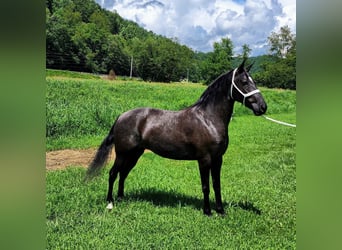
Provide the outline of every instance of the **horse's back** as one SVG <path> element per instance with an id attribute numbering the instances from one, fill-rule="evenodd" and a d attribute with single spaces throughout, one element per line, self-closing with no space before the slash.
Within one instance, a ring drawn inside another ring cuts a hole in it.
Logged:
<path id="1" fill-rule="evenodd" d="M 149 108 L 138 108 L 136 109 L 130 110 L 120 115 L 117 120 L 114 128 L 115 148 L 120 151 L 126 152 L 137 147 L 150 149 L 153 151 L 159 151 L 158 148 L 172 144 L 177 140 L 181 140 L 173 135 L 178 133 L 181 122 L 182 124 L 181 111 L 172 111 Z"/>

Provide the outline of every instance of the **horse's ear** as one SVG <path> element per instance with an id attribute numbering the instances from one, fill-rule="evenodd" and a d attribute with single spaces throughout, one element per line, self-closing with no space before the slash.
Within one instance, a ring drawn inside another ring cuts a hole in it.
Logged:
<path id="1" fill-rule="evenodd" d="M 247 72 L 249 72 L 253 65 L 254 65 L 255 61 L 253 63 L 246 67 Z"/>
<path id="2" fill-rule="evenodd" d="M 246 60 L 245 58 L 238 68 L 238 72 L 241 72 L 239 73 L 243 72 L 245 63 L 246 61 Z"/>

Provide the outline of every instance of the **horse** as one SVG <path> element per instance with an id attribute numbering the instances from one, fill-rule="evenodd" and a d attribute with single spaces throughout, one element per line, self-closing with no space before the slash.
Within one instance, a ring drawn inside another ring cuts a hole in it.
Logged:
<path id="1" fill-rule="evenodd" d="M 213 189 L 215 193 L 216 213 L 224 215 L 225 213 L 222 203 L 220 177 L 222 158 L 228 147 L 229 140 L 228 127 L 233 112 L 234 102 L 239 102 L 253 111 L 255 116 L 260 116 L 266 112 L 267 106 L 261 93 L 249 73 L 253 64 L 245 67 L 245 59 L 238 67 L 217 77 L 205 90 L 196 103 L 179 111 L 162 110 L 153 108 L 139 108 L 127 111 L 119 116 L 114 123 L 109 132 L 99 147 L 93 160 L 87 169 L 86 176 L 91 178 L 98 174 L 100 170 L 105 164 L 113 146 L 115 146 L 116 157 L 113 165 L 109 172 L 107 203 L 107 209 L 113 209 L 113 186 L 118 174 L 120 175 L 118 189 L 118 200 L 124 196 L 124 182 L 129 173 L 136 164 L 139 158 L 147 149 L 162 157 L 178 160 L 194 160 L 198 161 L 204 203 L 203 213 L 208 216 L 212 215 L 209 200 L 210 189 L 209 180 L 211 173 Z"/>

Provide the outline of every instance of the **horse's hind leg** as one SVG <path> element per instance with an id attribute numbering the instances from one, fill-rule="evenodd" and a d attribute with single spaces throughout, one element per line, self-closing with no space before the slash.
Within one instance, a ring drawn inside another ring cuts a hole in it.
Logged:
<path id="1" fill-rule="evenodd" d="M 131 170 L 135 165 L 139 158 L 143 153 L 145 149 L 135 149 L 125 153 L 118 153 L 116 154 L 116 158 L 114 164 L 109 173 L 109 184 L 107 198 L 108 205 L 107 206 L 108 209 L 112 209 L 114 200 L 113 195 L 112 196 L 114 183 L 116 179 L 118 174 L 120 174 L 118 193 L 118 197 L 121 198 L 124 196 L 124 182 L 126 178 Z"/>
<path id="2" fill-rule="evenodd" d="M 118 198 L 120 198 L 124 197 L 124 184 L 125 180 L 129 173 L 133 168 L 136 164 L 141 155 L 143 154 L 144 150 L 139 148 L 140 149 L 135 149 L 130 151 L 129 153 L 125 154 L 125 159 L 123 167 L 119 170 L 120 175 L 118 191 Z"/>
<path id="3" fill-rule="evenodd" d="M 114 182 L 116 179 L 119 171 L 122 165 L 123 161 L 123 159 L 117 156 L 114 163 L 113 167 L 110 169 L 109 174 L 109 178 L 108 182 L 109 186 L 108 187 L 107 202 L 108 202 L 107 209 L 112 209 L 114 200 L 112 194 Z"/>

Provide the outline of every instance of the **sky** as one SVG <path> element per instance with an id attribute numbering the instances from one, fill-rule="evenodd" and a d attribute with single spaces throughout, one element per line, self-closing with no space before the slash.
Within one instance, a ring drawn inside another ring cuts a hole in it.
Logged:
<path id="1" fill-rule="evenodd" d="M 150 30 L 157 34 L 165 36 L 169 38 L 177 38 L 180 44 L 184 44 L 196 51 L 208 52 L 213 50 L 213 43 L 221 41 L 221 38 L 229 38 L 233 43 L 235 55 L 240 54 L 242 50 L 242 45 L 246 44 L 252 49 L 251 56 L 263 55 L 268 53 L 267 38 L 272 32 L 279 32 L 280 27 L 287 25 L 291 28 L 292 33 L 296 34 L 296 0 L 96 0 L 102 7 L 116 12 L 121 16 L 126 19 L 134 21 L 147 30 Z"/>

